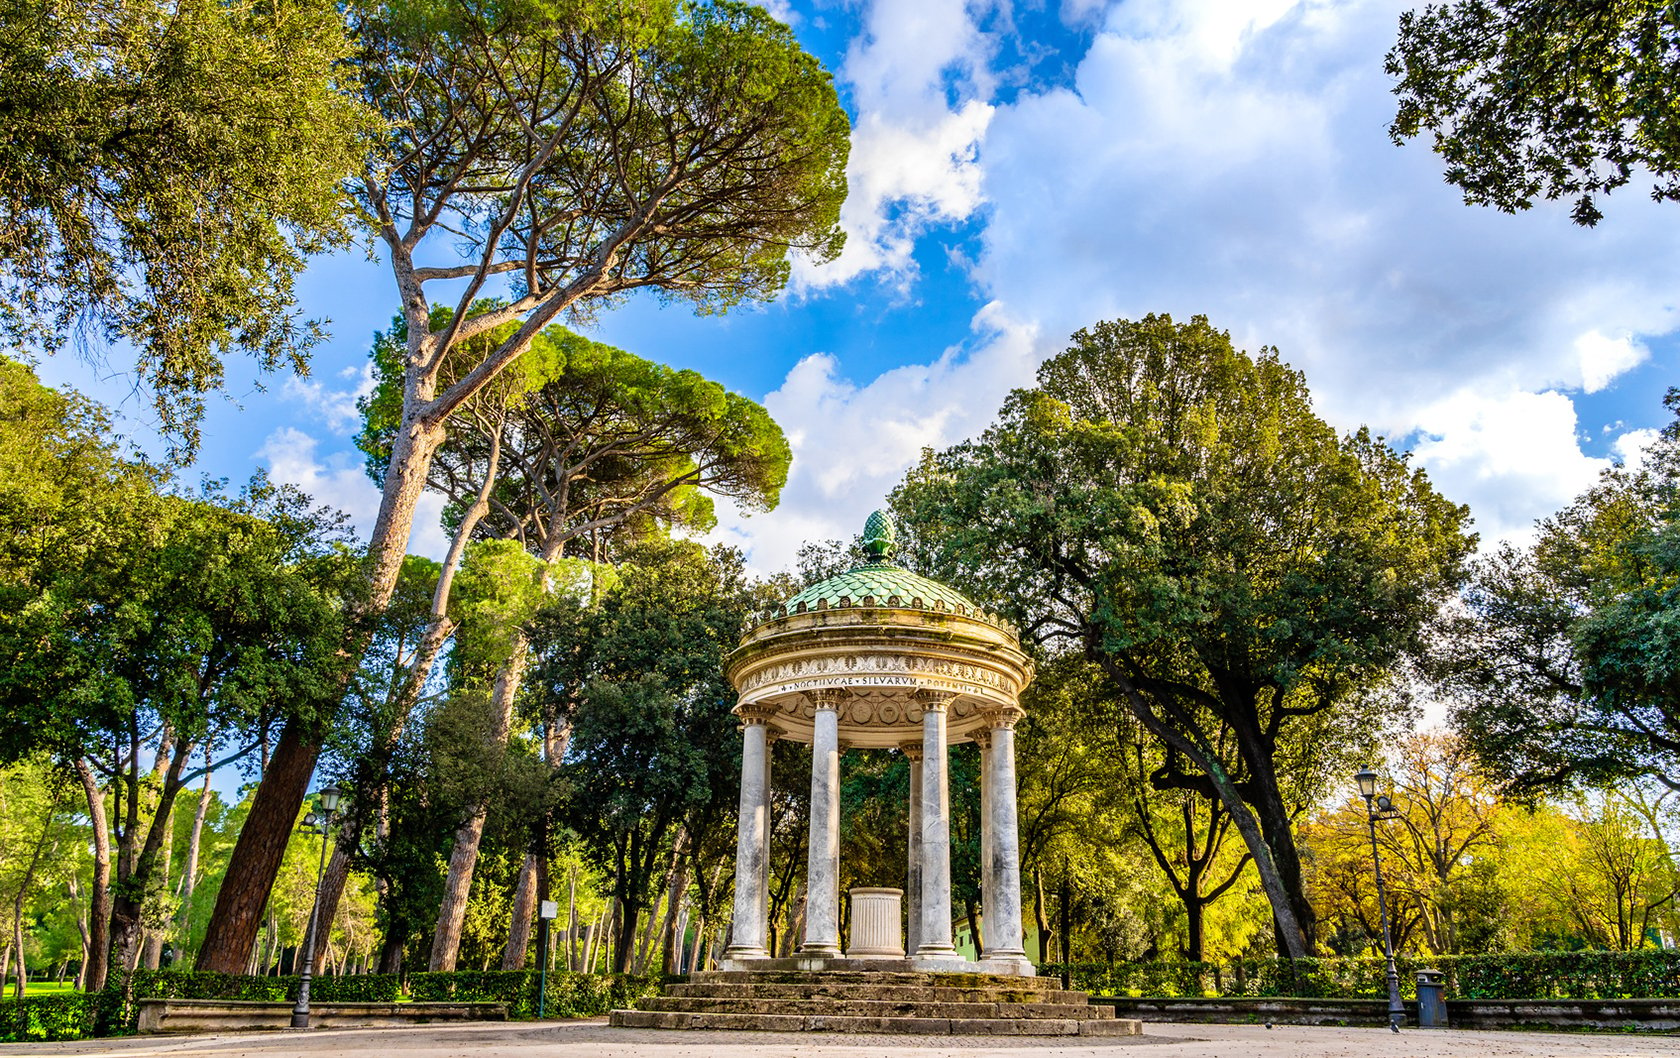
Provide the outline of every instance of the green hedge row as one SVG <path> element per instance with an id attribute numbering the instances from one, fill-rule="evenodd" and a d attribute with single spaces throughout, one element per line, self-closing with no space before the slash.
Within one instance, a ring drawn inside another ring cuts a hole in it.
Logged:
<path id="1" fill-rule="evenodd" d="M 297 976 L 248 976 L 196 971 L 140 970 L 127 975 L 114 975 L 109 988 L 97 994 L 62 994 L 0 1001 L 0 1043 L 36 1040 L 68 1040 L 133 1033 L 138 1019 L 138 1000 L 153 998 L 295 1001 L 300 981 Z M 409 995 L 416 1001 L 499 1002 L 507 1004 L 510 1019 L 536 1018 L 540 975 L 534 971 L 420 973 L 409 976 Z M 551 1017 L 597 1016 L 659 991 L 661 978 L 563 973 L 548 975 L 544 1015 Z M 394 974 L 313 977 L 310 996 L 314 1002 L 391 1002 L 402 998 L 402 981 Z"/>
<path id="2" fill-rule="evenodd" d="M 93 1036 L 110 999 L 107 993 L 84 994 L 73 993 L 38 996 L 0 1001 L 0 1042 L 76 1040 Z"/>
<path id="3" fill-rule="evenodd" d="M 1625 952 L 1585 951 L 1397 958 L 1403 996 L 1415 997 L 1416 971 L 1432 968 L 1445 973 L 1447 997 L 1467 999 L 1561 999 L 1680 998 L 1680 949 Z M 1099 995 L 1170 997 L 1221 996 L 1226 997 L 1375 998 L 1386 996 L 1386 961 L 1373 958 L 1297 959 L 1244 959 L 1221 963 L 1165 963 L 1075 964 L 1068 968 L 1074 987 Z M 1041 975 L 1058 976 L 1062 966 L 1048 964 L 1040 968 Z"/>
<path id="4" fill-rule="evenodd" d="M 541 975 L 534 971 L 455 972 L 413 973 L 407 980 L 413 1001 L 496 1002 L 506 1003 L 510 1020 L 536 1018 Z M 606 975 L 561 972 L 548 974 L 543 1014 L 548 1017 L 581 1017 L 602 1015 L 610 1010 L 629 1007 L 639 998 L 659 992 L 662 979 L 654 976 Z"/>

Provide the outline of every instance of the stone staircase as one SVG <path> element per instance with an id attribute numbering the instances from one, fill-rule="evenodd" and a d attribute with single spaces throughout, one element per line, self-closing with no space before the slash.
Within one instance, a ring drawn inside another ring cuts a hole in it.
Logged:
<path id="1" fill-rule="evenodd" d="M 1116 1018 L 1112 1007 L 1091 1005 L 1085 992 L 1061 990 L 1057 980 L 969 973 L 765 970 L 701 972 L 668 986 L 664 995 L 640 1000 L 636 1009 L 611 1011 L 610 1024 L 617 1027 L 942 1035 L 1132 1035 L 1141 1032 L 1140 1021 Z"/>

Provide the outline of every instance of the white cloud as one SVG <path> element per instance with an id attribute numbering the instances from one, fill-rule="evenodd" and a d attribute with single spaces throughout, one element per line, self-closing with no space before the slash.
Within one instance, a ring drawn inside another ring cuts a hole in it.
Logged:
<path id="1" fill-rule="evenodd" d="M 1486 540 L 1522 537 L 1536 518 L 1562 507 L 1593 482 L 1610 461 L 1583 455 L 1576 440 L 1577 420 L 1574 404 L 1564 394 L 1512 391 L 1496 396 L 1481 396 L 1462 390 L 1417 411 L 1418 425 L 1426 435 L 1415 447 L 1416 456 L 1428 467 L 1432 481 L 1446 496 L 1461 501 L 1474 496 L 1471 506 L 1477 529 Z"/>
<path id="2" fill-rule="evenodd" d="M 1031 384 L 1034 369 L 1043 356 L 1036 327 L 1012 319 L 996 304 L 986 306 L 973 318 L 971 343 L 950 348 L 931 363 L 900 366 L 861 386 L 841 376 L 838 360 L 822 352 L 805 357 L 790 371 L 783 385 L 764 399 L 765 406 L 786 431 L 794 457 L 787 486 L 775 514 L 744 521 L 737 512 L 719 504 L 720 531 L 715 538 L 749 548 L 752 565 L 763 573 L 792 567 L 799 548 L 808 541 L 852 538 L 926 447 L 944 447 L 976 433 L 989 424 L 1010 388 Z"/>
<path id="3" fill-rule="evenodd" d="M 359 428 L 362 419 L 356 401 L 371 394 L 375 387 L 372 365 L 370 361 L 359 368 L 351 367 L 340 373 L 341 381 L 354 382 L 352 386 L 335 388 L 317 378 L 302 378 L 296 375 L 287 375 L 281 391 L 283 397 L 303 404 L 314 415 L 336 433 L 345 433 Z"/>
<path id="4" fill-rule="evenodd" d="M 766 9 L 773 17 L 787 25 L 792 26 L 797 24 L 799 15 L 793 8 L 790 0 L 753 0 L 757 5 Z"/>
<path id="5" fill-rule="evenodd" d="M 1660 430 L 1647 428 L 1627 431 L 1618 437 L 1612 447 L 1617 461 L 1630 467 L 1636 467 L 1642 464 L 1660 437 Z"/>
<path id="6" fill-rule="evenodd" d="M 321 504 L 327 504 L 350 515 L 362 540 L 368 539 L 380 506 L 381 493 L 362 469 L 359 453 L 342 453 L 321 461 L 317 456 L 318 441 L 302 431 L 288 425 L 271 433 L 254 456 L 268 466 L 271 479 L 297 486 Z M 418 502 L 408 552 L 441 560 L 447 552 L 449 543 L 439 521 L 444 504 L 442 497 L 426 492 Z"/>
<path id="7" fill-rule="evenodd" d="M 1619 375 L 1643 363 L 1649 357 L 1649 350 L 1630 335 L 1625 334 L 1618 338 L 1607 337 L 1595 329 L 1576 337 L 1574 347 L 1579 359 L 1582 388 L 1589 394 L 1601 391 Z"/>
<path id="8" fill-rule="evenodd" d="M 1680 252 L 1674 207 L 1625 193 L 1597 229 L 1581 230 L 1554 204 L 1515 217 L 1464 205 L 1425 144 L 1394 147 L 1385 131 L 1394 109 L 1382 61 L 1407 0 L 1330 2 L 1136 0 L 1115 6 L 1080 61 L 1071 87 L 1026 92 L 993 113 L 980 156 L 987 223 L 973 274 L 984 290 L 1054 341 L 1098 319 L 1166 311 L 1181 319 L 1202 312 L 1250 351 L 1269 343 L 1306 374 L 1322 414 L 1345 429 L 1364 422 L 1392 437 L 1423 430 L 1434 440 L 1418 449 L 1446 494 L 1476 510 L 1484 533 L 1517 531 L 1568 498 L 1602 466 L 1578 448 L 1570 392 L 1599 390 L 1645 355 L 1637 336 L 1667 335 L 1680 323 Z"/>
<path id="9" fill-rule="evenodd" d="M 913 283 L 915 242 L 935 224 L 985 217 L 971 276 L 990 301 L 970 342 L 934 361 L 855 381 L 832 356 L 807 356 L 765 402 L 793 439 L 796 461 L 781 509 L 753 523 L 725 515 L 724 535 L 750 546 L 759 569 L 785 568 L 804 540 L 850 536 L 926 445 L 946 445 L 984 428 L 1010 386 L 1030 383 L 1032 367 L 1076 329 L 1103 318 L 1206 314 L 1249 351 L 1270 344 L 1305 372 L 1321 414 L 1344 429 L 1365 423 L 1390 437 L 1421 436 L 1415 452 L 1445 496 L 1470 505 L 1484 540 L 1518 537 L 1589 484 L 1608 461 L 1583 454 L 1573 394 L 1598 392 L 1649 355 L 1641 338 L 1669 334 L 1680 324 L 1680 252 L 1674 207 L 1624 192 L 1597 229 L 1581 230 L 1554 204 L 1515 217 L 1465 205 L 1424 143 L 1395 148 L 1385 132 L 1395 105 L 1381 64 L 1407 0 L 1126 0 L 1099 17 L 1093 0 L 1063 0 L 1062 21 L 1096 29 L 1069 86 L 1022 90 L 1010 103 L 991 104 L 989 62 L 996 49 L 978 27 L 978 7 L 951 0 L 923 4 L 876 2 L 843 70 L 858 102 L 846 258 L 825 270 L 801 270 L 797 281 L 809 289 L 876 269 Z M 1648 431 L 1609 431 L 1612 452 L 1625 458 L 1649 443 Z"/>
<path id="10" fill-rule="evenodd" d="M 864 35 L 852 45 L 841 72 L 856 109 L 848 171 L 848 195 L 840 218 L 848 240 L 840 259 L 822 266 L 795 259 L 794 288 L 810 289 L 843 283 L 865 272 L 881 271 L 904 287 L 913 275 L 915 238 L 933 225 L 961 222 L 981 206 L 978 152 L 992 113 L 988 61 L 993 46 L 976 21 L 992 4 L 959 0 L 876 0 L 866 15 Z"/>

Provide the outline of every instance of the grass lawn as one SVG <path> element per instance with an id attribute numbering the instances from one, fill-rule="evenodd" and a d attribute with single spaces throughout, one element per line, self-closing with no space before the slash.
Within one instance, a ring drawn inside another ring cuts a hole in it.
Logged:
<path id="1" fill-rule="evenodd" d="M 31 980 L 26 984 L 25 996 L 33 996 L 71 994 L 75 992 L 74 981 L 71 979 L 61 984 L 48 980 Z M 8 977 L 5 983 L 3 993 L 0 993 L 0 998 L 13 998 L 14 981 Z"/>

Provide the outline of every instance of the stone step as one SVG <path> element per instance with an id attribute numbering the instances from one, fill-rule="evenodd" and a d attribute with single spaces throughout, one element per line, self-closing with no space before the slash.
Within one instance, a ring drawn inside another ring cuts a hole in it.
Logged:
<path id="1" fill-rule="evenodd" d="M 661 996 L 642 999 L 637 1004 L 639 1009 L 658 1012 L 733 1013 L 764 1015 L 817 1015 L 967 1019 L 1111 1019 L 1114 1013 L 1110 1007 L 1082 1003 L 942 1002 L 904 998 L 861 999 L 828 997 L 757 999 L 679 996 Z"/>
<path id="2" fill-rule="evenodd" d="M 676 983 L 703 984 L 729 983 L 736 984 L 807 984 L 821 982 L 931 987 L 990 988 L 1037 992 L 1061 989 L 1058 979 L 977 973 L 937 973 L 914 971 L 873 971 L 827 970 L 819 971 L 755 970 L 751 971 L 708 971 L 691 974 Z"/>
<path id="3" fill-rule="evenodd" d="M 906 998 L 924 1001 L 951 1002 L 1034 1002 L 1083 1004 L 1089 1000 L 1087 993 L 1075 990 L 1048 989 L 1034 990 L 1009 987 L 995 988 L 967 988 L 873 984 L 811 982 L 798 984 L 775 983 L 679 983 L 668 985 L 664 994 L 670 996 L 690 996 L 698 998 L 733 998 L 756 999 L 830 997 L 865 999 L 891 999 Z"/>
<path id="4" fill-rule="evenodd" d="M 767 1014 L 634 1010 L 612 1010 L 608 1023 L 619 1028 L 710 1029 L 745 1031 L 820 1032 L 936 1035 L 1059 1036 L 1090 1035 L 1135 1035 L 1141 1033 L 1141 1023 L 1131 1019 L 1094 1019 L 962 1018 L 804 1014 Z"/>

